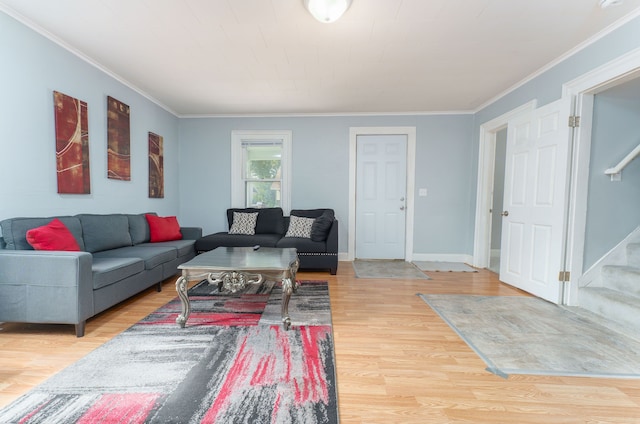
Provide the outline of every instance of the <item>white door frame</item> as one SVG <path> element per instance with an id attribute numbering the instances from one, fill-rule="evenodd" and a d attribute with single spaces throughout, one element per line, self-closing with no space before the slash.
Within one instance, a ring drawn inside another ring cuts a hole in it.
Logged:
<path id="1" fill-rule="evenodd" d="M 567 83 L 562 85 L 562 97 L 570 96 L 574 99 L 573 110 L 580 118 L 580 125 L 574 132 L 574 146 L 571 159 L 570 193 L 568 207 L 566 259 L 566 268 L 571 274 L 571 281 L 564 293 L 563 304 L 576 305 L 581 278 L 583 273 L 584 233 L 586 225 L 589 165 L 590 159 L 593 96 L 599 92 L 623 82 L 640 76 L 640 47 L 627 53 Z M 478 175 L 473 265 L 477 267 L 487 267 L 489 263 L 491 218 L 489 213 L 491 193 L 493 186 L 493 172 L 495 148 L 495 133 L 506 126 L 508 119 L 530 108 L 535 109 L 536 99 L 480 126 Z"/>
<path id="2" fill-rule="evenodd" d="M 348 234 L 348 246 L 347 259 L 352 262 L 355 258 L 356 214 L 356 165 L 357 154 L 356 143 L 358 135 L 407 135 L 407 168 L 406 222 L 405 237 L 405 261 L 411 261 L 413 254 L 414 201 L 415 181 L 416 127 L 350 127 L 349 142 L 349 211 Z"/>
<path id="3" fill-rule="evenodd" d="M 571 272 L 571 282 L 565 292 L 565 303 L 571 305 L 578 305 L 578 293 L 583 272 L 584 235 L 586 227 L 588 184 L 593 114 L 594 95 L 620 83 L 640 77 L 640 47 L 627 53 L 563 85 L 563 96 L 571 96 L 575 99 L 574 110 L 580 118 L 580 125 L 576 129 L 574 136 L 575 141 L 572 159 L 573 166 L 571 178 L 572 182 L 569 201 L 567 242 L 566 269 Z"/>

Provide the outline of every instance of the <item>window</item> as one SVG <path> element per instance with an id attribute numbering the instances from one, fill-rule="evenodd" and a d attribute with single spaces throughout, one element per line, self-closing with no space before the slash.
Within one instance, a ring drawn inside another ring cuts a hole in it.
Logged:
<path id="1" fill-rule="evenodd" d="M 256 208 L 273 207 L 282 207 L 286 214 L 290 209 L 291 131 L 232 131 L 232 176 L 231 180 L 232 198 L 232 207 L 252 207 Z"/>

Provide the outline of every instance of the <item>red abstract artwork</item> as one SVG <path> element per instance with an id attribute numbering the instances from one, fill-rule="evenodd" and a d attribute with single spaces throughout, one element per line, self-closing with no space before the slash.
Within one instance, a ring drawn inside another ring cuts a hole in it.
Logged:
<path id="1" fill-rule="evenodd" d="M 130 160 L 130 110 L 129 106 L 109 96 L 107 99 L 108 106 L 107 110 L 108 124 L 108 170 L 107 174 L 109 179 L 129 181 L 131 179 Z"/>
<path id="2" fill-rule="evenodd" d="M 87 103 L 71 97 L 60 92 L 54 91 L 54 103 L 57 173 L 58 194 L 90 194 L 90 187 L 89 147 L 88 124 L 88 110 Z"/>
<path id="3" fill-rule="evenodd" d="M 148 141 L 149 151 L 148 155 L 149 159 L 149 198 L 164 198 L 164 178 L 163 155 L 163 137 L 159 135 L 149 132 L 148 137 Z"/>

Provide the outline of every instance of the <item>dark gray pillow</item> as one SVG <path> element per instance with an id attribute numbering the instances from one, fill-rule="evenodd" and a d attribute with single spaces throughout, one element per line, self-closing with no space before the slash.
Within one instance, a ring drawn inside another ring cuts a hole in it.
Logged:
<path id="1" fill-rule="evenodd" d="M 126 215 L 118 214 L 107 214 L 103 215 L 81 214 L 77 216 L 81 222 L 86 251 L 93 253 L 96 252 L 132 245 L 132 241 L 129 231 L 129 221 Z"/>
<path id="2" fill-rule="evenodd" d="M 327 237 L 331 227 L 335 218 L 334 211 L 329 209 L 321 215 L 315 219 L 311 229 L 311 241 L 324 241 Z"/>
<path id="3" fill-rule="evenodd" d="M 133 245 L 149 242 L 150 240 L 150 231 L 148 223 L 144 214 L 127 215 L 129 223 L 129 230 Z M 151 212 L 148 214 L 156 215 L 156 213 Z"/>

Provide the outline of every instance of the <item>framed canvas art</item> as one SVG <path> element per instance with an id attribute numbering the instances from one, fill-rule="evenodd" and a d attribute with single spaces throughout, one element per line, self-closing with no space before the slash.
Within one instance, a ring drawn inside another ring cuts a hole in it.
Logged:
<path id="1" fill-rule="evenodd" d="M 108 96 L 107 101 L 108 135 L 107 139 L 108 143 L 108 166 L 107 175 L 109 179 L 129 181 L 131 179 L 130 160 L 130 110 L 129 106 L 114 98 Z"/>
<path id="2" fill-rule="evenodd" d="M 59 194 L 90 194 L 89 137 L 88 128 L 88 108 L 87 103 L 54 90 L 54 109 L 56 152 L 57 186 Z"/>
<path id="3" fill-rule="evenodd" d="M 164 178 L 163 155 L 163 137 L 159 135 L 149 132 L 148 135 L 148 141 L 149 151 L 148 155 L 149 159 L 149 198 L 164 198 Z"/>

